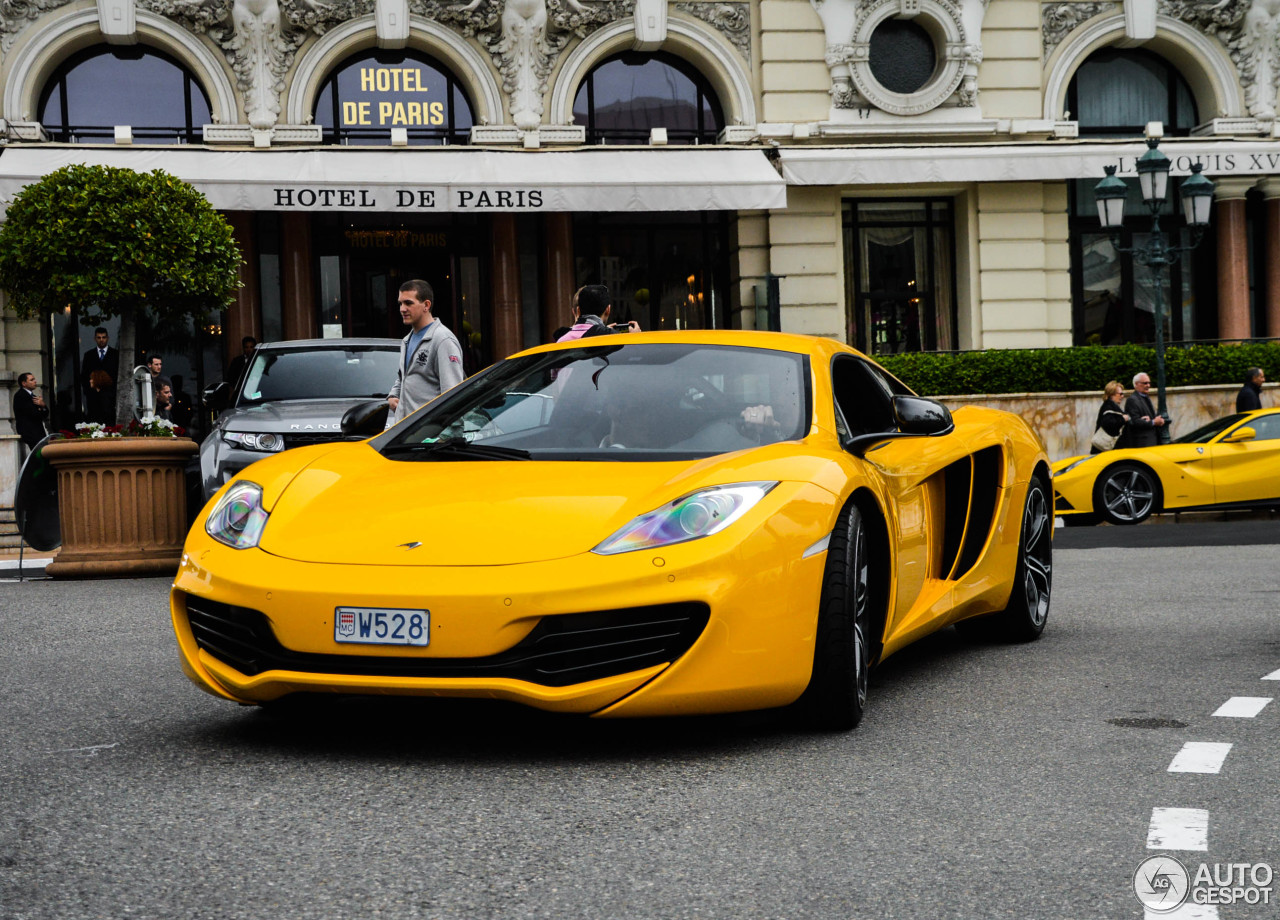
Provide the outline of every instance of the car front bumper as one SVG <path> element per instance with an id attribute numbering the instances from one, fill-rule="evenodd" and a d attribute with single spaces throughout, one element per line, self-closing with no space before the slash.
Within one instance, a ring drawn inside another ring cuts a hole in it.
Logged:
<path id="1" fill-rule="evenodd" d="M 317 692 L 499 698 L 549 710 L 615 716 L 641 716 L 752 710 L 788 704 L 802 693 L 810 677 L 825 552 L 804 553 L 826 534 L 835 513 L 833 496 L 816 486 L 793 484 L 793 498 L 756 528 L 728 531 L 688 543 L 611 556 L 585 554 L 558 560 L 503 566 L 357 565 L 307 563 L 276 557 L 259 549 L 233 550 L 193 530 L 171 593 L 171 611 L 186 673 L 202 690 L 243 703 L 266 703 L 293 692 Z M 601 627 L 599 646 L 617 642 L 618 655 L 593 649 L 582 681 L 509 666 L 536 639 L 541 621 L 586 614 L 588 628 Z M 430 610 L 431 640 L 426 647 L 354 645 L 334 641 L 334 615 L 336 606 Z M 231 655 L 217 635 L 228 623 L 205 615 L 225 607 L 258 613 L 246 621 L 263 641 Z M 652 626 L 672 610 L 695 612 L 669 629 L 688 634 L 663 646 L 671 655 L 654 654 L 661 630 Z M 635 645 L 619 640 L 637 617 L 649 625 L 648 655 L 629 656 Z"/>

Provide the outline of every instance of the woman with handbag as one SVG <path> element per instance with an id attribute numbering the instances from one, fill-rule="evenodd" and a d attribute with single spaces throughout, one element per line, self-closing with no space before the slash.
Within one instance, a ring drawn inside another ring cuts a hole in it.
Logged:
<path id="1" fill-rule="evenodd" d="M 1105 398 L 1099 410 L 1094 433 L 1091 439 L 1091 454 L 1096 454 L 1115 448 L 1130 417 L 1120 408 L 1124 398 L 1123 386 L 1116 381 L 1109 381 L 1104 388 Z"/>

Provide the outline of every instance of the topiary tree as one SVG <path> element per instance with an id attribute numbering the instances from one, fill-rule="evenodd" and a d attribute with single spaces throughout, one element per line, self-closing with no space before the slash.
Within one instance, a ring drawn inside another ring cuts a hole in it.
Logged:
<path id="1" fill-rule="evenodd" d="M 127 382 L 136 361 L 136 319 L 146 310 L 158 325 L 200 317 L 226 307 L 236 295 L 241 257 L 230 226 L 197 189 L 160 170 L 144 173 L 113 167 L 70 165 L 49 174 L 17 194 L 0 229 L 0 287 L 9 293 L 9 305 L 23 318 L 44 317 L 69 305 L 78 309 L 81 323 L 91 326 L 119 317 L 120 379 L 117 383 L 116 422 L 125 423 L 133 416 L 133 387 Z"/>

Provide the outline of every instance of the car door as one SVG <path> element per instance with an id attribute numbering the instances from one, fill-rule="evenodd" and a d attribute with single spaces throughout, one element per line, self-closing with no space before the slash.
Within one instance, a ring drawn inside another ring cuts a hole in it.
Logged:
<path id="1" fill-rule="evenodd" d="M 1215 503 L 1222 504 L 1275 500 L 1280 500 L 1280 411 L 1269 414 L 1252 417 L 1231 428 L 1208 447 L 1214 482 Z M 1224 439 L 1230 437 L 1232 432 L 1246 426 L 1255 429 L 1255 437 L 1249 440 L 1224 444 Z"/>

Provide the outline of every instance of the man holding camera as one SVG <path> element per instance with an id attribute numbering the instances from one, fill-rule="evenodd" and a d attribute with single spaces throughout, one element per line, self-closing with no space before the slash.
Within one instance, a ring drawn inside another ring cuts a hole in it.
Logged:
<path id="1" fill-rule="evenodd" d="M 568 331 L 556 338 L 557 342 L 571 341 L 586 337 L 633 331 L 641 331 L 639 325 L 634 321 L 610 324 L 609 319 L 612 305 L 610 291 L 606 285 L 586 285 L 576 292 L 573 299 L 572 310 L 574 323 Z"/>

